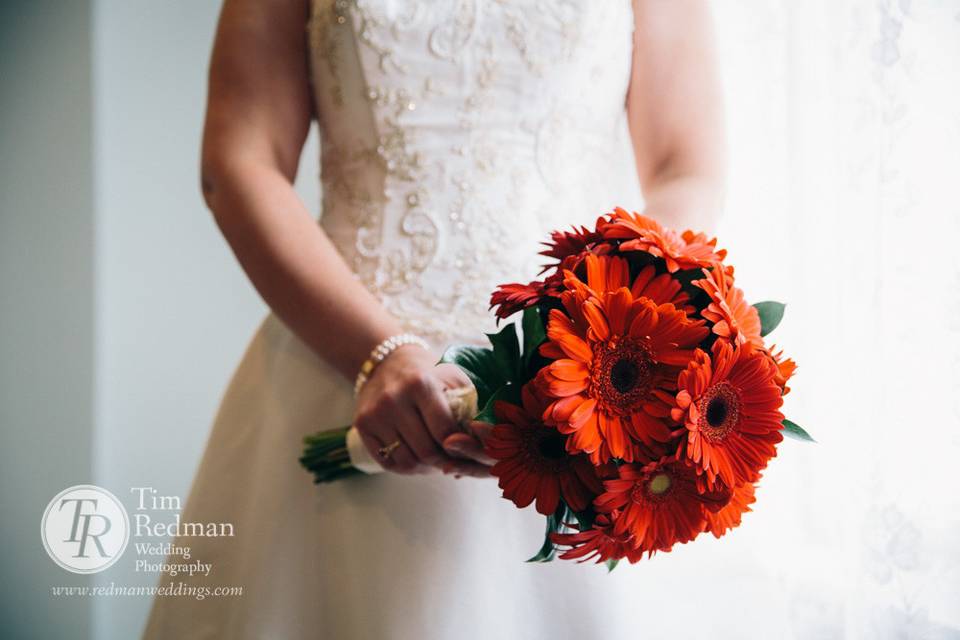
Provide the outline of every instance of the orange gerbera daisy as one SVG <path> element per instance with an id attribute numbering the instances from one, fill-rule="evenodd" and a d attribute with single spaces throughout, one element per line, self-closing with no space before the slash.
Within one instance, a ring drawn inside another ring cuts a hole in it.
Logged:
<path id="1" fill-rule="evenodd" d="M 615 511 L 609 514 L 601 514 L 597 516 L 592 527 L 588 530 L 572 533 L 551 533 L 551 540 L 558 545 L 572 547 L 560 554 L 560 558 L 564 560 L 576 560 L 580 562 L 594 560 L 598 563 L 626 558 L 633 564 L 642 558 L 644 552 L 634 548 L 629 534 L 622 534 L 618 535 L 613 533 L 613 521 L 618 517 L 619 513 Z"/>
<path id="2" fill-rule="evenodd" d="M 796 371 L 797 366 L 796 362 L 789 358 L 783 360 L 783 354 L 782 350 L 776 352 L 776 345 L 772 345 L 769 350 L 765 350 L 778 369 L 775 377 L 775 381 L 782 390 L 783 396 L 790 392 L 790 388 L 786 384 Z"/>
<path id="3" fill-rule="evenodd" d="M 702 312 L 703 317 L 713 323 L 713 331 L 716 335 L 730 340 L 737 344 L 749 342 L 758 347 L 763 347 L 763 340 L 761 336 L 761 324 L 759 314 L 756 308 L 747 303 L 741 290 L 734 286 L 733 268 L 723 266 L 718 263 L 713 265 L 712 269 L 702 269 L 706 279 L 692 281 L 693 284 L 704 290 L 712 300 Z"/>
<path id="4" fill-rule="evenodd" d="M 615 457 L 629 462 L 649 459 L 656 444 L 669 441 L 671 437 L 670 409 L 678 371 L 692 358 L 694 348 L 708 333 L 702 321 L 689 319 L 684 312 L 667 303 L 658 305 L 647 297 L 635 298 L 626 287 L 587 298 L 587 292 L 575 289 L 564 293 L 561 298 L 568 315 L 557 309 L 551 310 L 547 328 L 548 339 L 541 348 L 541 354 L 555 361 L 542 369 L 537 379 L 540 386 L 553 400 L 544 412 L 544 419 L 564 433 L 572 434 L 566 445 L 571 452 L 588 452 L 596 465 Z"/>
<path id="5" fill-rule="evenodd" d="M 713 358 L 698 348 L 695 358 L 678 377 L 678 392 L 672 416 L 675 420 L 684 422 L 687 430 L 686 457 L 706 474 L 711 486 L 719 476 L 726 487 L 737 487 L 746 482 L 755 482 L 771 457 L 776 456 L 776 444 L 782 440 L 782 393 L 775 381 L 776 367 L 766 355 L 748 345 L 737 347 L 719 339 L 712 347 Z"/>
<path id="6" fill-rule="evenodd" d="M 704 530 L 710 532 L 717 538 L 723 536 L 727 531 L 740 525 L 743 514 L 752 510 L 749 505 L 755 502 L 755 485 L 751 483 L 743 483 L 731 492 L 729 502 L 719 510 L 715 511 L 708 509 L 704 512 L 706 522 Z"/>
<path id="7" fill-rule="evenodd" d="M 664 260 L 669 272 L 708 266 L 725 258 L 726 250 L 716 250 L 716 239 L 708 239 L 706 235 L 688 230 L 681 234 L 672 229 L 662 226 L 658 221 L 637 213 L 631 214 L 621 208 L 616 208 L 609 219 L 598 228 L 605 239 L 622 239 L 620 249 L 624 251 L 645 251 Z"/>
<path id="8" fill-rule="evenodd" d="M 646 265 L 631 282 L 629 263 L 625 258 L 614 256 L 587 254 L 583 261 L 586 273 L 586 284 L 569 270 L 565 272 L 564 286 L 577 291 L 584 298 L 614 291 L 623 287 L 629 288 L 634 298 L 647 297 L 657 304 L 670 303 L 689 314 L 696 310 L 689 303 L 689 295 L 682 290 L 681 283 L 668 273 L 657 274 L 654 265 Z"/>
<path id="9" fill-rule="evenodd" d="M 705 504 L 710 504 L 714 510 L 719 509 L 730 499 L 729 491 L 713 491 L 702 494 L 698 491 L 696 470 L 684 460 L 669 456 L 643 466 L 627 464 L 619 466 L 619 478 L 604 481 L 605 492 L 595 499 L 594 504 L 599 513 L 609 513 L 615 510 L 620 513 L 614 520 L 612 532 L 614 536 L 629 534 L 635 548 L 652 554 L 655 550 L 669 551 L 674 544 L 692 541 L 705 527 Z"/>
<path id="10" fill-rule="evenodd" d="M 582 511 L 589 507 L 591 500 L 603 489 L 593 467 L 585 456 L 567 454 L 565 444 L 567 438 L 552 427 L 544 425 L 541 418 L 545 408 L 544 400 L 536 395 L 530 383 L 521 390 L 522 407 L 505 402 L 495 403 L 495 413 L 501 423 L 495 426 L 486 442 L 486 453 L 498 461 L 491 469 L 491 473 L 498 478 L 504 496 L 523 509 L 536 499 L 536 510 L 545 515 L 553 514 L 557 509 L 561 497 L 573 511 Z"/>

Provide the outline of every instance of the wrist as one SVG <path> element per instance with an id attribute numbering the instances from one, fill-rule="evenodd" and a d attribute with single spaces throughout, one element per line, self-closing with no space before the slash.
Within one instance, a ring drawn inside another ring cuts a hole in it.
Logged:
<path id="1" fill-rule="evenodd" d="M 388 357 L 399 349 L 405 347 L 418 347 L 428 351 L 430 346 L 420 337 L 410 333 L 400 333 L 386 337 L 373 348 L 365 361 L 361 364 L 356 377 L 354 387 L 354 394 L 358 396 L 361 390 L 376 370 Z"/>

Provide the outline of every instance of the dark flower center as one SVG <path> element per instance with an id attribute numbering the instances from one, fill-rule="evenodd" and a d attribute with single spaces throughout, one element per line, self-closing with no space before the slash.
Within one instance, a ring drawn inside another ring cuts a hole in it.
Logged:
<path id="1" fill-rule="evenodd" d="M 709 403 L 707 407 L 706 416 L 708 424 L 714 427 L 721 427 L 728 413 L 728 406 L 725 399 L 720 397 L 714 397 Z"/>
<path id="2" fill-rule="evenodd" d="M 537 473 L 554 474 L 564 473 L 568 470 L 570 463 L 570 456 L 566 450 L 566 436 L 557 432 L 555 428 L 542 425 L 538 425 L 533 427 L 520 429 L 519 434 L 521 438 L 523 454 L 525 465 L 528 469 Z"/>
<path id="3" fill-rule="evenodd" d="M 591 395 L 599 400 L 606 411 L 625 416 L 647 399 L 654 384 L 656 364 L 653 359 L 650 349 L 644 341 L 627 337 L 601 346 L 593 365 Z"/>
<path id="4" fill-rule="evenodd" d="M 714 385 L 707 390 L 698 402 L 700 417 L 698 421 L 698 427 L 710 441 L 717 442 L 724 440 L 731 431 L 735 430 L 739 423 L 741 408 L 741 401 L 738 391 L 729 383 L 725 381 Z"/>
<path id="5" fill-rule="evenodd" d="M 552 460 L 563 459 L 567 454 L 565 447 L 565 438 L 561 435 L 557 433 L 550 433 L 539 440 L 538 449 L 540 453 L 544 458 Z"/>
<path id="6" fill-rule="evenodd" d="M 616 390 L 621 393 L 626 393 L 632 389 L 636 384 L 639 378 L 640 371 L 635 362 L 627 359 L 623 359 L 616 362 L 611 369 L 610 376 L 611 383 Z"/>

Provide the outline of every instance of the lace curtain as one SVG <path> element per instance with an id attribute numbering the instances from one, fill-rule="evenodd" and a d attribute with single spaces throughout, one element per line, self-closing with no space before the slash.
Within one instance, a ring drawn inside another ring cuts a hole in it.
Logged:
<path id="1" fill-rule="evenodd" d="M 745 620 L 771 621 L 789 637 L 960 638 L 960 497 L 955 486 L 960 449 L 960 258 L 955 250 L 960 224 L 960 3 L 955 0 L 804 0 L 715 3 L 730 125 L 731 175 L 727 214 L 718 227 L 745 291 L 752 300 L 778 299 L 789 303 L 784 321 L 773 337 L 801 364 L 784 410 L 820 441 L 813 446 L 786 440 L 764 480 L 755 510 L 734 537 L 753 557 L 744 569 L 732 569 L 731 586 L 755 578 L 776 590 L 746 606 Z"/>

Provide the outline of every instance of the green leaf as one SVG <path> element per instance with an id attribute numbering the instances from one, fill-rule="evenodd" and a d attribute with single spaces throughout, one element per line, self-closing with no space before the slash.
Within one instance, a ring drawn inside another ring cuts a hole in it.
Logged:
<path id="1" fill-rule="evenodd" d="M 619 562 L 619 559 L 609 559 L 604 562 L 608 570 L 608 573 L 613 571 L 616 567 Z"/>
<path id="2" fill-rule="evenodd" d="M 779 324 L 783 317 L 786 305 L 782 303 L 773 301 L 759 302 L 753 305 L 757 310 L 759 314 L 761 325 L 761 335 L 765 336 L 772 332 Z"/>
<path id="3" fill-rule="evenodd" d="M 529 562 L 549 562 L 555 557 L 556 548 L 551 538 L 551 534 L 559 531 L 564 522 L 567 512 L 567 506 L 561 501 L 555 513 L 546 517 L 546 526 L 544 542 L 537 554 L 526 561 Z"/>
<path id="4" fill-rule="evenodd" d="M 520 347 L 517 335 L 515 322 L 505 326 L 497 334 L 486 334 L 493 347 L 494 360 L 503 378 L 512 381 L 516 379 L 520 365 Z"/>
<path id="5" fill-rule="evenodd" d="M 817 442 L 804 429 L 795 423 L 785 418 L 783 420 L 783 431 L 784 435 L 792 438 L 798 440 L 812 442 Z"/>
<path id="6" fill-rule="evenodd" d="M 475 418 L 474 420 L 496 425 L 497 421 L 494 410 L 494 406 L 497 401 L 502 401 L 518 403 L 519 399 L 515 393 L 516 385 L 508 384 L 500 387 L 493 392 L 486 401 Z"/>
<path id="7" fill-rule="evenodd" d="M 468 375 L 478 392 L 478 406 L 484 406 L 494 391 L 505 384 L 506 380 L 497 364 L 492 349 L 468 345 L 454 345 L 445 350 L 439 362 L 456 364 Z"/>
<path id="8" fill-rule="evenodd" d="M 532 357 L 537 354 L 539 347 L 546 339 L 546 335 L 543 321 L 540 315 L 538 308 L 534 306 L 524 310 L 522 318 L 523 346 L 523 360 L 524 368 L 528 368 Z"/>
<path id="9" fill-rule="evenodd" d="M 577 512 L 571 511 L 577 520 L 579 529 L 581 531 L 586 531 L 592 528 L 596 515 L 591 506 L 586 511 Z"/>
<path id="10" fill-rule="evenodd" d="M 548 516 L 547 533 L 545 536 L 543 544 L 536 554 L 527 560 L 525 561 L 530 563 L 543 562 L 549 562 L 553 560 L 555 553 L 555 546 L 549 536 L 550 530 L 550 526 L 549 519 L 553 516 Z"/>

